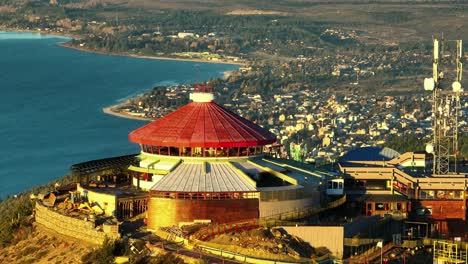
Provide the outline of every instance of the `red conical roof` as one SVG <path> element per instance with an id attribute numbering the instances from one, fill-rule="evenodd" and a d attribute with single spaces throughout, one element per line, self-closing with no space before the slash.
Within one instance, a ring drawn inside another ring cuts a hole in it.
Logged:
<path id="1" fill-rule="evenodd" d="M 190 147 L 238 147 L 259 146 L 269 144 L 276 141 L 276 136 L 250 121 L 235 114 L 213 102 L 192 102 L 175 111 L 142 127 L 135 130 L 129 134 L 129 140 L 136 143 L 157 146 Z"/>

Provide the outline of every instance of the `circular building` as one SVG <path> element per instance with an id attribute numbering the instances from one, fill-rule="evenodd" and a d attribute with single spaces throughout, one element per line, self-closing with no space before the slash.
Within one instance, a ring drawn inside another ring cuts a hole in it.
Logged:
<path id="1" fill-rule="evenodd" d="M 149 191 L 147 218 L 148 230 L 163 226 L 181 225 L 185 223 L 204 222 L 225 223 L 271 215 L 304 207 L 318 202 L 319 196 L 315 189 L 310 194 L 300 182 L 312 183 L 317 186 L 317 182 L 298 170 L 292 169 L 264 158 L 264 146 L 276 142 L 276 136 L 252 122 L 233 113 L 213 102 L 213 94 L 204 92 L 196 92 L 190 95 L 192 102 L 165 116 L 129 133 L 129 141 L 140 144 L 141 150 L 138 166 L 130 166 L 128 170 L 133 171 L 133 185 L 141 189 Z"/>

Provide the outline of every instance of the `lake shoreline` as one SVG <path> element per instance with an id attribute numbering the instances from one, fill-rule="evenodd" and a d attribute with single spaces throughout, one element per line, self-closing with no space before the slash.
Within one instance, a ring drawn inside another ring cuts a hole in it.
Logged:
<path id="1" fill-rule="evenodd" d="M 59 46 L 76 50 L 90 53 L 107 55 L 116 56 L 123 56 L 142 59 L 168 60 L 177 61 L 197 62 L 204 63 L 222 64 L 237 65 L 241 66 L 246 65 L 243 63 L 228 62 L 218 61 L 213 61 L 198 59 L 190 59 L 178 58 L 155 56 L 148 56 L 138 55 L 126 53 L 116 53 L 99 51 L 82 48 L 71 46 L 67 44 L 69 42 L 58 43 Z M 129 100 L 138 98 L 143 96 L 145 94 L 140 94 L 124 101 L 125 102 L 115 104 L 102 108 L 102 112 L 106 114 L 121 118 L 131 119 L 135 120 L 146 121 L 153 121 L 154 119 L 144 117 L 136 116 L 120 111 L 117 109 L 130 105 Z M 221 78 L 226 79 L 235 71 L 233 69 L 229 71 L 224 71 Z"/>
<path id="2" fill-rule="evenodd" d="M 174 57 L 162 56 L 139 55 L 126 52 L 111 52 L 95 50 L 90 49 L 83 47 L 78 47 L 67 44 L 69 42 L 58 43 L 59 46 L 63 47 L 77 50 L 90 53 L 107 55 L 118 56 L 122 56 L 136 58 L 144 59 L 167 60 L 178 61 L 195 62 L 206 63 L 221 64 L 238 65 L 242 66 L 246 64 L 242 62 L 219 61 L 208 60 L 200 59 L 194 59 Z"/>
<path id="3" fill-rule="evenodd" d="M 68 44 L 71 39 L 79 39 L 83 37 L 83 36 L 76 34 L 69 33 L 47 32 L 32 30 L 19 29 L 3 28 L 0 27 L 0 31 L 12 33 L 18 32 L 19 33 L 31 33 L 35 34 L 48 35 L 63 38 L 70 38 L 67 42 L 58 43 L 59 46 L 63 47 L 77 50 L 90 53 L 108 55 L 117 56 L 121 56 L 146 59 L 168 60 L 181 61 L 195 62 L 208 63 L 219 64 L 242 65 L 246 65 L 246 62 L 224 61 L 218 61 L 199 59 L 184 58 L 163 56 L 139 55 L 126 52 L 112 52 L 95 50 L 89 49 L 85 47 L 78 47 L 72 46 Z"/>
<path id="4" fill-rule="evenodd" d="M 112 105 L 102 108 L 102 112 L 106 114 L 122 118 L 137 120 L 144 121 L 152 121 L 154 120 L 149 118 L 143 117 L 135 116 L 119 111 L 118 109 L 125 106 L 129 105 L 128 100 L 125 102 Z M 137 97 L 136 97 L 132 99 L 139 98 Z"/>
<path id="5" fill-rule="evenodd" d="M 72 46 L 69 44 L 71 39 L 78 39 L 83 36 L 67 33 L 46 32 L 31 30 L 0 28 L 0 31 L 3 31 L 13 33 L 17 32 L 20 33 L 28 33 L 46 35 L 69 39 L 64 42 L 57 43 L 57 45 L 62 47 L 76 50 L 89 53 L 116 56 L 121 56 L 142 59 L 165 60 L 206 63 L 235 65 L 244 66 L 245 62 L 243 63 L 239 62 L 217 61 L 199 59 L 179 58 L 175 57 L 159 56 L 138 55 L 125 52 L 119 53 L 94 50 L 83 47 Z M 153 119 L 131 115 L 118 110 L 120 108 L 130 105 L 129 100 L 132 99 L 136 99 L 144 95 L 140 94 L 124 101 L 124 102 L 115 104 L 102 108 L 103 113 L 122 118 L 144 121 L 152 121 Z M 224 71 L 222 78 L 227 79 L 235 71 L 231 70 L 229 71 Z"/>

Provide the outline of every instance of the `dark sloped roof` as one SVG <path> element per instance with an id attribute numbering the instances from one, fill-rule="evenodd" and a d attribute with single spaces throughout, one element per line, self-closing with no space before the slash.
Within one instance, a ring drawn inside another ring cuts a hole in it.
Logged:
<path id="1" fill-rule="evenodd" d="M 276 141 L 276 136 L 250 121 L 235 114 L 213 102 L 192 102 L 175 111 L 151 123 L 133 131 L 129 135 L 129 140 L 136 143 L 160 146 L 187 147 L 236 147 L 259 146 L 269 144 Z"/>
<path id="2" fill-rule="evenodd" d="M 352 150 L 347 153 L 342 157 L 340 159 L 341 162 L 352 161 L 387 161 L 391 160 L 396 157 L 400 156 L 400 153 L 392 149 L 385 147 L 365 147 Z"/>
<path id="3" fill-rule="evenodd" d="M 77 164 L 71 166 L 70 171 L 72 175 L 85 175 L 98 172 L 120 168 L 124 168 L 126 169 L 129 165 L 137 163 L 138 159 L 136 158 L 136 154 L 131 154 L 133 155 L 128 155 L 108 158 L 96 160 L 89 161 Z"/>

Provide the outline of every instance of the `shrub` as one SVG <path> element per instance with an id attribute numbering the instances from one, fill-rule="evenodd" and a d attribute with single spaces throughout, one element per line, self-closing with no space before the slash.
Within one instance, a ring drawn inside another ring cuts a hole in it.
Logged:
<path id="1" fill-rule="evenodd" d="M 118 242 L 111 240 L 106 237 L 106 238 L 101 246 L 95 250 L 87 254 L 82 257 L 82 262 L 84 263 L 95 264 L 104 264 L 113 263 L 114 261 L 114 251 L 116 250 L 117 246 L 116 246 Z"/>
<path id="2" fill-rule="evenodd" d="M 151 259 L 149 263 L 154 264 L 169 264 L 167 263 L 176 264 L 185 264 L 185 261 L 181 258 L 171 253 L 167 253 L 165 254 L 161 254 L 156 257 Z"/>

